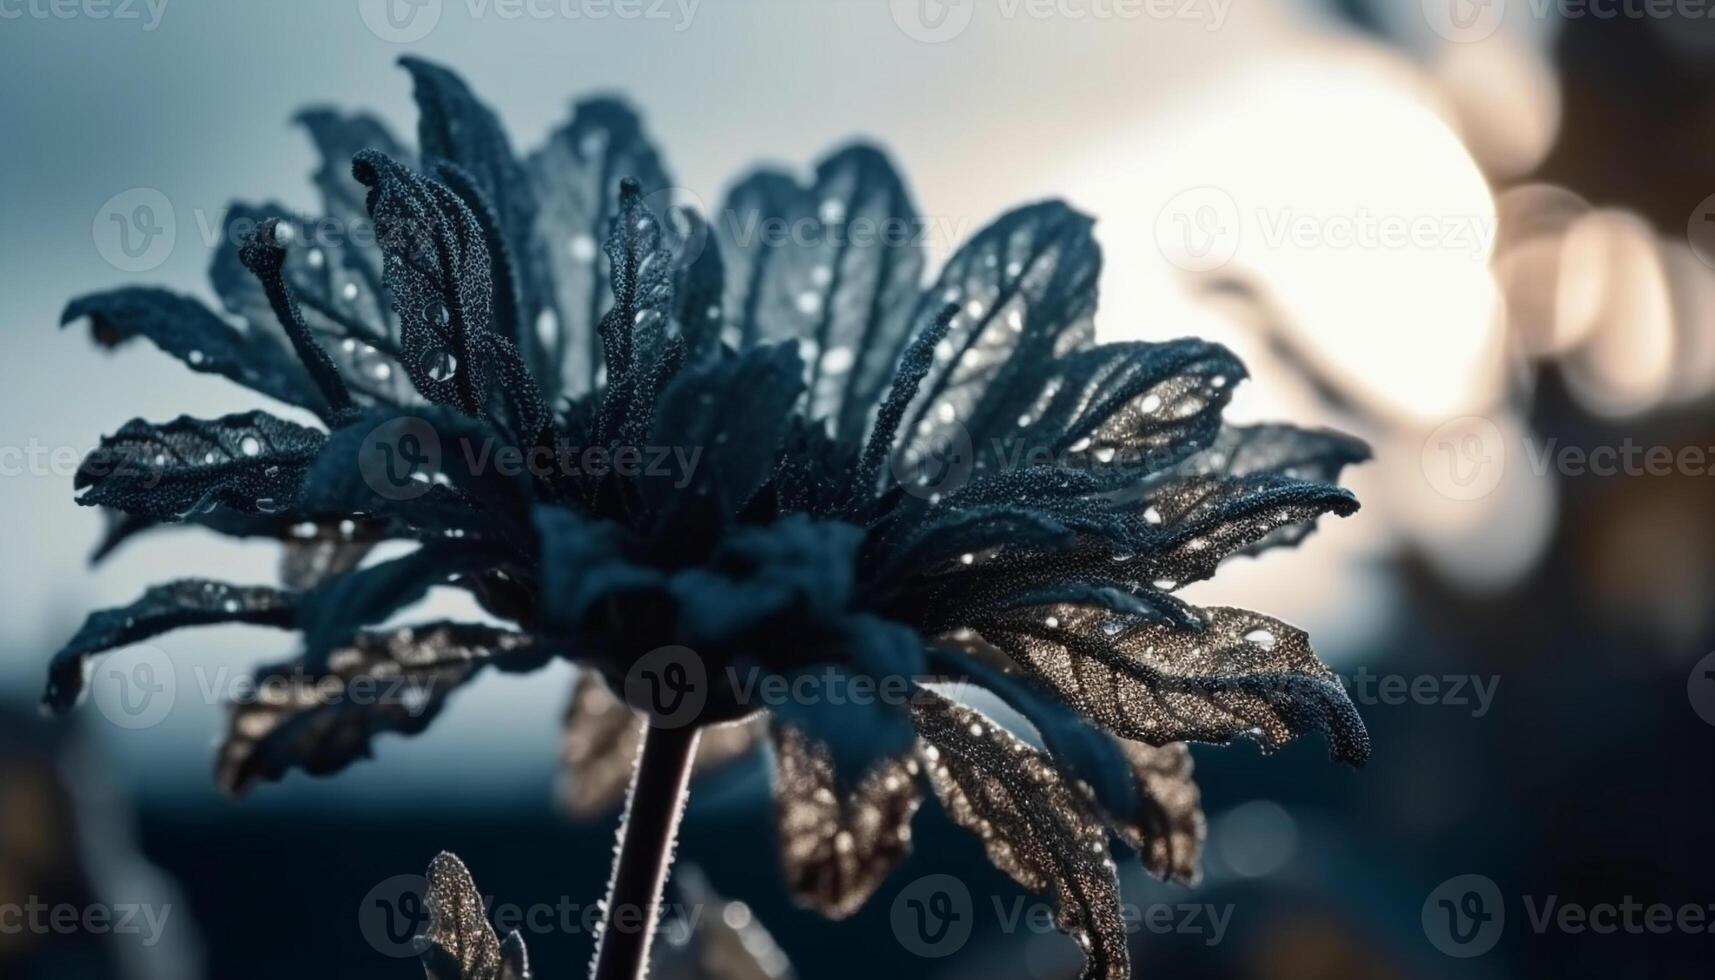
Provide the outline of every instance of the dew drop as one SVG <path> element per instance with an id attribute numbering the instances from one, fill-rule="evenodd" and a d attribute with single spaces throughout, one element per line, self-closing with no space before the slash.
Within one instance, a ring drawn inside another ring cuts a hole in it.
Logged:
<path id="1" fill-rule="evenodd" d="M 1030 425 L 1032 421 L 1031 417 L 1027 414 L 1020 415 L 1017 421 L 1017 425 L 1022 428 Z"/>
<path id="2" fill-rule="evenodd" d="M 1276 639 L 1272 631 L 1264 628 L 1258 628 L 1245 634 L 1244 640 L 1266 650 L 1273 650 L 1276 644 Z"/>
<path id="3" fill-rule="evenodd" d="M 342 299 L 347 302 L 353 302 L 357 300 L 359 294 L 359 290 L 356 284 L 352 282 L 347 282 L 342 286 L 341 293 Z"/>
<path id="4" fill-rule="evenodd" d="M 1044 618 L 1044 624 L 1050 628 L 1057 628 L 1059 625 L 1059 619 L 1055 616 L 1051 615 Z"/>
<path id="5" fill-rule="evenodd" d="M 811 276 L 811 282 L 817 286 L 826 286 L 832 281 L 832 269 L 826 265 L 819 265 L 812 269 Z"/>
<path id="6" fill-rule="evenodd" d="M 246 436 L 241 439 L 240 446 L 241 452 L 246 456 L 254 457 L 260 453 L 261 447 L 260 441 L 255 436 Z"/>
<path id="7" fill-rule="evenodd" d="M 1160 578 L 1153 581 L 1153 585 L 1158 589 L 1165 591 L 1171 591 L 1177 587 L 1177 583 L 1174 579 L 1168 578 Z"/>
<path id="8" fill-rule="evenodd" d="M 1123 624 L 1118 620 L 1114 619 L 1110 619 L 1103 622 L 1101 628 L 1103 633 L 1109 637 L 1116 636 L 1124 629 Z"/>
<path id="9" fill-rule="evenodd" d="M 551 346 L 556 342 L 559 332 L 559 322 L 556 312 L 551 309 L 544 309 L 539 313 L 535 323 L 535 328 L 538 340 L 546 346 Z"/>
<path id="10" fill-rule="evenodd" d="M 1068 447 L 1069 452 L 1080 453 L 1088 450 L 1091 446 L 1092 442 L 1089 437 L 1084 437 L 1077 440 Z"/>
<path id="11" fill-rule="evenodd" d="M 236 599 L 228 598 L 223 602 L 222 607 L 224 611 L 230 614 L 235 614 L 241 609 L 241 605 Z"/>
<path id="12" fill-rule="evenodd" d="M 956 422 L 957 418 L 957 411 L 954 405 L 949 402 L 942 402 L 937 406 L 936 413 L 937 417 L 942 423 L 949 424 Z"/>
<path id="13" fill-rule="evenodd" d="M 436 349 L 424 352 L 421 364 L 424 372 L 432 381 L 443 382 L 453 379 L 458 367 L 458 358 L 449 351 Z"/>
<path id="14" fill-rule="evenodd" d="M 974 564 L 975 557 L 973 553 L 968 552 L 961 555 L 959 561 L 960 559 L 961 564 L 968 566 Z"/>
<path id="15" fill-rule="evenodd" d="M 982 316 L 985 310 L 985 305 L 979 300 L 973 299 L 968 301 L 965 307 L 966 313 L 972 318 L 978 318 Z"/>
<path id="16" fill-rule="evenodd" d="M 1112 462 L 1116 455 L 1116 450 L 1111 446 L 1104 446 L 1099 448 L 1095 451 L 1094 455 L 1098 462 L 1105 464 Z"/>
<path id="17" fill-rule="evenodd" d="M 807 315 L 817 314 L 821 307 L 821 298 L 819 294 L 813 291 L 806 290 L 798 295 L 796 299 L 796 305 L 799 311 Z"/>
<path id="18" fill-rule="evenodd" d="M 1152 393 L 1144 398 L 1139 404 L 1139 409 L 1145 413 L 1153 413 L 1161 407 L 1162 401 L 1159 395 Z"/>
<path id="19" fill-rule="evenodd" d="M 1161 524 L 1163 519 L 1161 514 L 1157 508 L 1153 505 L 1146 508 L 1143 513 L 1144 520 L 1149 524 L 1153 525 L 1157 525 Z"/>
<path id="20" fill-rule="evenodd" d="M 1010 278 L 1015 278 L 1022 274 L 1023 270 L 1023 264 L 1019 261 L 1015 260 L 1008 263 L 1005 269 L 1005 274 Z"/>
<path id="21" fill-rule="evenodd" d="M 571 257 L 575 260 L 581 262 L 588 262 L 594 260 L 596 253 L 596 244 L 594 238 L 587 234 L 578 234 L 571 238 L 568 246 Z"/>
<path id="22" fill-rule="evenodd" d="M 1006 317 L 1006 325 L 1014 332 L 1022 332 L 1024 325 L 1024 320 L 1022 312 L 1015 308 L 1009 311 Z"/>
<path id="23" fill-rule="evenodd" d="M 296 237 L 295 231 L 289 223 L 283 222 L 276 222 L 272 229 L 271 238 L 274 245 L 282 247 L 290 245 Z"/>
<path id="24" fill-rule="evenodd" d="M 319 248 L 312 248 L 306 254 L 306 260 L 309 266 L 313 269 L 320 269 L 325 263 L 325 253 Z"/>
<path id="25" fill-rule="evenodd" d="M 844 220 L 846 213 L 846 207 L 843 201 L 833 198 L 827 198 L 822 201 L 819 210 L 819 217 L 823 223 L 836 223 Z"/>

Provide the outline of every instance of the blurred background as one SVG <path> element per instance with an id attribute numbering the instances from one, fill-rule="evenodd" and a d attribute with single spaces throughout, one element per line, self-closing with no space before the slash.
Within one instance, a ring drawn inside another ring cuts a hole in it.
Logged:
<path id="1" fill-rule="evenodd" d="M 36 715 L 46 660 L 90 609 L 123 603 L 169 573 L 271 582 L 276 549 L 187 532 L 136 541 L 91 572 L 101 518 L 71 503 L 75 459 L 126 420 L 253 408 L 250 394 L 139 347 L 104 356 L 56 322 L 67 297 L 119 284 L 162 284 L 217 303 L 204 278 L 227 203 L 238 197 L 312 208 L 312 151 L 290 117 L 309 103 L 372 109 L 408 137 L 416 127 L 402 52 L 450 64 L 504 116 L 516 148 L 535 146 L 581 95 L 616 91 L 635 102 L 686 192 L 707 202 L 761 160 L 800 168 L 853 134 L 887 144 L 911 184 L 937 257 L 1015 202 L 1057 195 L 1096 215 L 1106 258 L 1098 329 L 1106 340 L 1202 335 L 1232 345 L 1253 369 L 1232 416 L 1337 426 L 1370 439 L 1377 457 L 1350 477 L 1365 509 L 1292 550 L 1235 562 L 1189 598 L 1259 608 L 1308 629 L 1371 725 L 1376 754 L 1364 772 L 1336 769 L 1312 740 L 1267 760 L 1250 747 L 1196 752 L 1211 832 L 1205 880 L 1196 888 L 1167 887 L 1126 872 L 1137 976 L 1229 978 L 1708 976 L 1715 953 L 1715 866 L 1707 847 L 1715 721 L 1715 266 L 1715 5 L 1691 0 L 766 0 L 340 0 L 292 4 L 211 0 L 0 0 L 0 269 L 0 519 L 8 560 L 0 564 L 0 902 L 137 908 L 137 928 L 19 929 L 0 919 L 0 978 L 419 976 L 366 937 L 362 910 L 375 891 L 447 847 L 467 860 L 483 890 L 518 906 L 593 903 L 605 883 L 614 816 L 575 822 L 553 805 L 569 669 L 472 685 L 425 737 L 382 740 L 375 758 L 330 781 L 295 776 L 234 803 L 209 780 L 219 700 L 182 684 L 170 711 L 131 731 L 90 705 L 63 724 Z M 681 848 L 682 886 L 705 896 L 757 961 L 706 976 L 892 977 L 1070 979 L 1080 959 L 1065 936 L 1011 917 L 1021 894 L 930 806 L 916 821 L 916 854 L 855 919 L 834 925 L 790 906 L 775 873 L 766 766 L 751 758 L 697 784 Z M 913 951 L 893 928 L 898 900 L 933 874 L 957 875 L 973 896 L 971 936 L 933 958 Z M 287 652 L 281 637 L 224 627 L 159 640 L 180 676 L 238 676 Z M 539 977 L 581 976 L 591 945 L 584 929 L 529 936 Z M 147 245 L 115 238 L 142 203 L 161 234 Z"/>

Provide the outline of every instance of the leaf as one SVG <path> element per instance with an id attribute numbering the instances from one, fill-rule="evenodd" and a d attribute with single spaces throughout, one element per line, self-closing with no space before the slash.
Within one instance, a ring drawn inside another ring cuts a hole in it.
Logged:
<path id="1" fill-rule="evenodd" d="M 464 864 L 453 854 L 444 851 L 431 861 L 427 875 L 428 891 L 426 899 L 430 914 L 428 931 L 422 938 L 424 945 L 421 957 L 429 980 L 530 980 L 531 974 L 522 934 L 514 930 L 502 942 L 487 920 L 487 905 Z"/>
<path id="2" fill-rule="evenodd" d="M 295 509 L 307 466 L 322 449 L 327 438 L 320 432 L 257 411 L 206 421 L 183 416 L 159 426 L 136 419 L 106 438 L 84 459 L 74 479 L 80 505 L 112 507 L 142 517 L 160 520 L 182 520 L 218 507 L 247 514 L 280 514 Z"/>
<path id="3" fill-rule="evenodd" d="M 89 659 L 96 654 L 137 643 L 183 627 L 223 623 L 241 623 L 288 628 L 294 623 L 296 595 L 267 587 L 244 587 L 203 579 L 186 579 L 154 586 L 129 605 L 91 613 L 77 633 L 51 659 L 44 703 L 56 712 L 66 712 L 77 702 L 85 686 Z"/>
<path id="4" fill-rule="evenodd" d="M 980 837 L 992 864 L 1030 892 L 1054 897 L 1056 927 L 1072 936 L 1086 956 L 1081 980 L 1124 980 L 1131 976 L 1115 866 L 1108 856 L 1108 832 L 1085 798 L 1060 775 L 1052 760 L 975 711 L 925 691 L 913 703 L 913 717 L 922 742 L 921 753 L 931 784 L 951 820 Z"/>
<path id="5" fill-rule="evenodd" d="M 644 720 L 615 696 L 595 671 L 580 671 L 564 718 L 562 745 L 562 779 L 558 796 L 568 813 L 580 819 L 591 819 L 617 808 L 624 797 L 636 763 Z M 699 739 L 692 774 L 713 770 L 749 754 L 764 734 L 765 722 L 760 716 L 729 724 L 705 726 Z"/>
<path id="6" fill-rule="evenodd" d="M 854 441 L 861 437 L 908 338 L 911 311 L 921 284 L 925 247 L 923 228 L 909 194 L 886 155 L 873 145 L 855 144 L 832 154 L 818 164 L 813 184 L 802 188 L 789 177 L 765 172 L 740 183 L 730 195 L 722 217 L 721 239 L 733 270 L 728 297 L 729 316 L 743 342 L 799 340 L 809 367 L 809 416 L 834 420 L 837 437 Z"/>
<path id="7" fill-rule="evenodd" d="M 418 138 L 425 169 L 436 172 L 444 162 L 469 177 L 468 189 L 442 175 L 479 217 L 491 208 L 492 222 L 483 222 L 496 282 L 494 313 L 497 331 L 511 339 L 534 376 L 550 395 L 558 389 L 557 365 L 539 337 L 535 322 L 550 302 L 546 252 L 542 252 L 535 234 L 539 206 L 523 166 L 515 157 L 497 114 L 478 100 L 454 72 L 417 57 L 405 56 L 399 61 L 412 75 L 419 114 Z"/>
<path id="8" fill-rule="evenodd" d="M 365 151 L 354 162 L 354 176 L 370 189 L 367 203 L 385 256 L 384 277 L 401 324 L 400 360 L 413 385 L 430 401 L 503 424 L 519 446 L 534 446 L 551 422 L 538 387 L 511 341 L 496 331 L 492 317 L 493 280 L 488 252 L 478 222 L 468 206 L 442 183 L 412 173 L 381 154 Z"/>
<path id="9" fill-rule="evenodd" d="M 1092 321 L 1102 257 L 1091 233 L 1092 220 L 1057 201 L 1019 208 L 997 219 L 958 251 L 917 305 L 917 319 L 950 302 L 960 307 L 901 432 L 901 449 L 907 444 L 931 448 L 949 445 L 955 425 L 962 426 L 977 448 L 1017 432 L 1017 420 L 1040 391 L 1055 359 L 1087 344 L 1093 336 Z"/>
<path id="10" fill-rule="evenodd" d="M 1054 362 L 1032 403 L 1017 416 L 1016 428 L 1008 437 L 983 443 L 977 449 L 977 467 L 1016 468 L 1021 465 L 1055 465 L 1091 473 L 1107 488 L 1119 488 L 1148 473 L 1167 468 L 1213 440 L 1236 381 L 1245 377 L 1245 368 L 1226 348 L 1193 339 L 1158 344 L 1138 343 L 1107 344 L 1074 353 Z"/>
<path id="11" fill-rule="evenodd" d="M 556 315 L 550 325 L 555 361 L 562 366 L 565 392 L 578 396 L 594 389 L 602 354 L 597 326 L 611 304 L 608 263 L 601 247 L 613 224 L 622 179 L 634 179 L 646 199 L 667 189 L 673 184 L 635 111 L 621 101 L 601 97 L 577 103 L 570 122 L 553 132 L 546 143 L 525 162 L 540 209 L 534 236 L 551 272 Z"/>
<path id="12" fill-rule="evenodd" d="M 891 454 L 901 421 L 933 364 L 935 351 L 946 335 L 957 312 L 956 305 L 948 304 L 924 328 L 901 355 L 886 398 L 881 405 L 860 462 L 857 477 L 851 489 L 853 504 L 861 504 L 876 487 L 882 464 Z"/>
<path id="13" fill-rule="evenodd" d="M 1195 886 L 1200 879 L 1202 850 L 1206 836 L 1206 821 L 1201 807 L 1200 792 L 1193 776 L 1193 761 L 1188 747 L 1183 743 L 1154 746 L 1132 740 L 1118 740 L 1120 751 L 1124 753 L 1131 777 L 1135 780 L 1140 806 L 1134 818 L 1112 820 L 1112 828 L 1139 854 L 1147 871 L 1160 878 Z"/>
<path id="14" fill-rule="evenodd" d="M 1274 619 L 1240 609 L 1213 607 L 1201 610 L 1205 626 L 1194 630 L 1095 606 L 1053 605 L 1017 609 L 976 617 L 972 625 L 986 638 L 1054 689 L 1080 711 L 1118 736 L 1159 745 L 1177 741 L 1224 743 L 1251 736 L 1272 752 L 1306 731 L 1327 735 L 1335 760 L 1362 766 L 1369 753 L 1369 736 L 1338 678 L 1317 660 L 1304 633 Z"/>
<path id="15" fill-rule="evenodd" d="M 230 706 L 227 733 L 218 753 L 215 781 L 229 794 L 242 794 L 259 780 L 276 781 L 295 767 L 315 776 L 336 772 L 369 755 L 372 740 L 383 731 L 409 735 L 421 732 L 438 716 L 450 695 L 488 665 L 512 672 L 540 667 L 546 656 L 528 635 L 488 626 L 442 622 L 378 633 L 357 633 L 327 656 L 325 670 L 308 660 L 296 660 L 259 670 L 254 681 L 254 695 Z"/>
<path id="16" fill-rule="evenodd" d="M 198 372 L 218 374 L 270 397 L 320 413 L 327 411 L 327 403 L 305 370 L 275 334 L 256 330 L 240 331 L 193 299 L 156 288 L 128 287 L 84 296 L 68 304 L 61 316 L 62 326 L 86 317 L 90 320 L 92 336 L 99 345 L 112 350 L 141 336 Z"/>
<path id="17" fill-rule="evenodd" d="M 836 780 L 828 750 L 789 725 L 775 724 L 770 730 L 775 759 L 775 808 L 782 858 L 788 885 L 796 904 L 840 920 L 856 912 L 910 852 L 910 822 L 922 800 L 917 785 L 918 763 L 909 756 L 887 759 L 865 773 L 848 796 Z"/>

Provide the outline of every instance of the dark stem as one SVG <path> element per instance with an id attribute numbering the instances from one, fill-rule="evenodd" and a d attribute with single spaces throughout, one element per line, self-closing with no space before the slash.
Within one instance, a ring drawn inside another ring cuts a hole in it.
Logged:
<path id="1" fill-rule="evenodd" d="M 662 891 L 670 867 L 693 760 L 700 735 L 700 727 L 659 728 L 649 724 L 646 729 L 620 829 L 619 851 L 610 885 L 603 927 L 597 945 L 591 980 L 643 980 L 647 975 L 649 950 L 658 921 Z"/>

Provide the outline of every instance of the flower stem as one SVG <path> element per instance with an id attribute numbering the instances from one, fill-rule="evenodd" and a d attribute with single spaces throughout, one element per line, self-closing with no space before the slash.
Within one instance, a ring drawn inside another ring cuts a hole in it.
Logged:
<path id="1" fill-rule="evenodd" d="M 658 923 L 661 895 L 672 861 L 679 822 L 685 804 L 692 763 L 700 735 L 700 727 L 659 728 L 649 724 L 646 728 L 620 828 L 619 848 L 610 885 L 603 928 L 598 939 L 591 980 L 643 980 L 647 976 L 650 946 Z"/>

